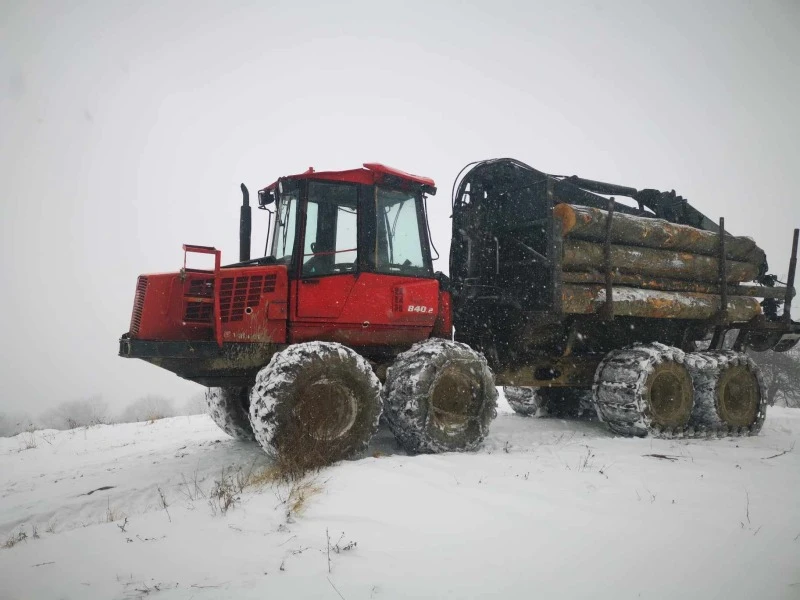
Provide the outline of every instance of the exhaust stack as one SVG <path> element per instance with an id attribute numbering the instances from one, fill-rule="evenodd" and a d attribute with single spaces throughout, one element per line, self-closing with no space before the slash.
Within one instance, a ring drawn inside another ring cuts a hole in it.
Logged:
<path id="1" fill-rule="evenodd" d="M 239 262 L 250 261 L 251 241 L 251 208 L 249 204 L 249 191 L 243 182 L 240 186 L 242 193 L 242 205 L 240 211 L 240 227 L 239 231 L 240 243 L 240 247 Z"/>

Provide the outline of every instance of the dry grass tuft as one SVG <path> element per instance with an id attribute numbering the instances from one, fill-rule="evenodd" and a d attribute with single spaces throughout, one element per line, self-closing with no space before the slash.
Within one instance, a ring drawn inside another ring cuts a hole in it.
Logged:
<path id="1" fill-rule="evenodd" d="M 214 482 L 209 492 L 205 495 L 213 515 L 225 515 L 240 503 L 245 492 L 258 492 L 267 487 L 272 487 L 281 504 L 285 505 L 287 518 L 301 514 L 305 509 L 310 498 L 322 491 L 323 487 L 313 479 L 297 477 L 294 472 L 287 473 L 278 462 L 258 469 L 252 463 L 249 469 L 223 469 L 219 476 Z"/>
<path id="2" fill-rule="evenodd" d="M 295 481 L 290 484 L 286 501 L 287 511 L 287 516 L 301 515 L 307 507 L 307 501 L 312 497 L 320 493 L 323 489 L 322 485 L 313 480 L 306 480 L 302 481 Z"/>

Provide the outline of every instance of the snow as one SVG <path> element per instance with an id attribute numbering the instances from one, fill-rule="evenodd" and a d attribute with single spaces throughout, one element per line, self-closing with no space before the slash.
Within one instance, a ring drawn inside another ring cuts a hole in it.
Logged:
<path id="1" fill-rule="evenodd" d="M 700 303 L 699 296 L 695 294 L 684 292 L 670 292 L 640 288 L 632 288 L 619 286 L 614 288 L 613 293 L 613 300 L 616 302 L 672 302 L 679 303 L 685 306 L 694 306 Z M 595 300 L 598 304 L 606 301 L 606 292 L 605 288 L 600 288 L 597 292 Z"/>
<path id="2" fill-rule="evenodd" d="M 224 469 L 260 470 L 270 460 L 255 444 L 232 441 L 205 416 L 179 417 L 155 422 L 105 426 L 63 432 L 43 431 L 0 440 L 0 544 L 24 530 L 29 538 L 0 552 L 0 599 L 216 598 L 602 598 L 797 598 L 800 594 L 800 449 L 793 448 L 800 434 L 800 410 L 771 408 L 761 435 L 754 438 L 686 441 L 614 438 L 601 423 L 529 418 L 512 414 L 504 400 L 484 446 L 475 453 L 406 456 L 382 428 L 364 457 L 322 470 L 308 483 L 304 509 L 287 516 L 287 487 L 270 485 L 244 491 L 238 504 L 224 515 L 212 512 L 206 500 L 192 493 L 195 478 L 206 494 Z M 326 530 L 333 546 L 329 573 Z M 167 498 L 167 510 L 160 505 L 159 488 Z"/>

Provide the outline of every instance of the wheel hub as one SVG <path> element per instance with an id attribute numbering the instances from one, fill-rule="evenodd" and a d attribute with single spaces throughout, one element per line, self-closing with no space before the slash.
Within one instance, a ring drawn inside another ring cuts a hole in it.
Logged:
<path id="1" fill-rule="evenodd" d="M 437 426 L 444 431 L 454 433 L 465 429 L 473 416 L 475 401 L 480 386 L 471 375 L 454 366 L 447 366 L 439 375 L 431 393 L 432 419 Z"/>
<path id="2" fill-rule="evenodd" d="M 761 393 L 756 376 L 746 367 L 742 365 L 736 365 L 725 370 L 720 376 L 717 388 L 718 415 L 727 425 L 743 427 L 750 426 L 755 420 L 761 400 Z"/>
<path id="3" fill-rule="evenodd" d="M 682 366 L 675 363 L 663 363 L 651 378 L 649 389 L 649 405 L 651 419 L 655 425 L 671 427 L 680 427 L 687 423 L 691 414 L 693 397 L 693 389 L 690 376 Z"/>
<path id="4" fill-rule="evenodd" d="M 346 385 L 339 381 L 326 378 L 322 378 L 307 386 L 303 391 L 294 413 L 301 426 L 312 438 L 322 441 L 330 441 L 340 439 L 350 431 L 355 423 L 358 410 L 358 403 L 354 394 Z"/>

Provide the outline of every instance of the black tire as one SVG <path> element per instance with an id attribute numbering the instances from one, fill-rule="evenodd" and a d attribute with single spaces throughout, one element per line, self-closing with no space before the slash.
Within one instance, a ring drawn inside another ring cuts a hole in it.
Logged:
<path id="1" fill-rule="evenodd" d="M 565 388 L 557 387 L 548 388 L 544 387 L 522 387 L 504 386 L 504 393 L 509 404 L 514 411 L 520 415 L 592 420 L 597 418 L 590 389 Z"/>
<path id="2" fill-rule="evenodd" d="M 352 349 L 334 342 L 310 342 L 293 345 L 274 355 L 270 363 L 259 371 L 251 393 L 250 418 L 256 439 L 266 452 L 282 461 L 296 475 L 349 457 L 364 450 L 377 428 L 382 409 L 381 386 L 369 363 Z"/>
<path id="3" fill-rule="evenodd" d="M 255 440 L 249 417 L 249 388 L 233 387 L 227 388 L 213 387 L 206 390 L 206 400 L 209 415 L 216 424 L 226 433 L 236 439 L 250 441 Z"/>
<path id="4" fill-rule="evenodd" d="M 682 436 L 688 428 L 694 401 L 694 390 L 690 374 L 684 363 L 686 354 L 681 350 L 658 343 L 611 351 L 603 360 L 596 370 L 593 390 L 595 406 L 599 417 L 616 433 L 628 436 L 644 436 L 649 434 L 662 437 Z"/>
<path id="5" fill-rule="evenodd" d="M 553 387 L 549 388 L 543 387 L 536 390 L 540 398 L 541 407 L 547 415 L 555 418 L 592 420 L 597 418 L 596 412 L 592 398 L 592 389 Z"/>
<path id="6" fill-rule="evenodd" d="M 503 386 L 504 396 L 512 410 L 518 414 L 525 416 L 531 416 L 536 415 L 542 404 L 541 398 L 537 395 L 537 388 L 529 387 Z"/>
<path id="7" fill-rule="evenodd" d="M 383 395 L 386 420 L 399 443 L 408 451 L 414 453 L 436 453 L 450 451 L 468 451 L 477 448 L 488 432 L 489 426 L 496 413 L 497 392 L 493 375 L 484 357 L 465 344 L 437 338 L 432 338 L 416 344 L 409 350 L 399 355 L 387 372 Z"/>
<path id="8" fill-rule="evenodd" d="M 766 415 L 767 395 L 762 375 L 757 365 L 745 354 L 729 351 L 701 352 L 688 354 L 686 362 L 692 377 L 695 391 L 692 423 L 700 431 L 722 435 L 757 435 L 761 429 Z"/>

